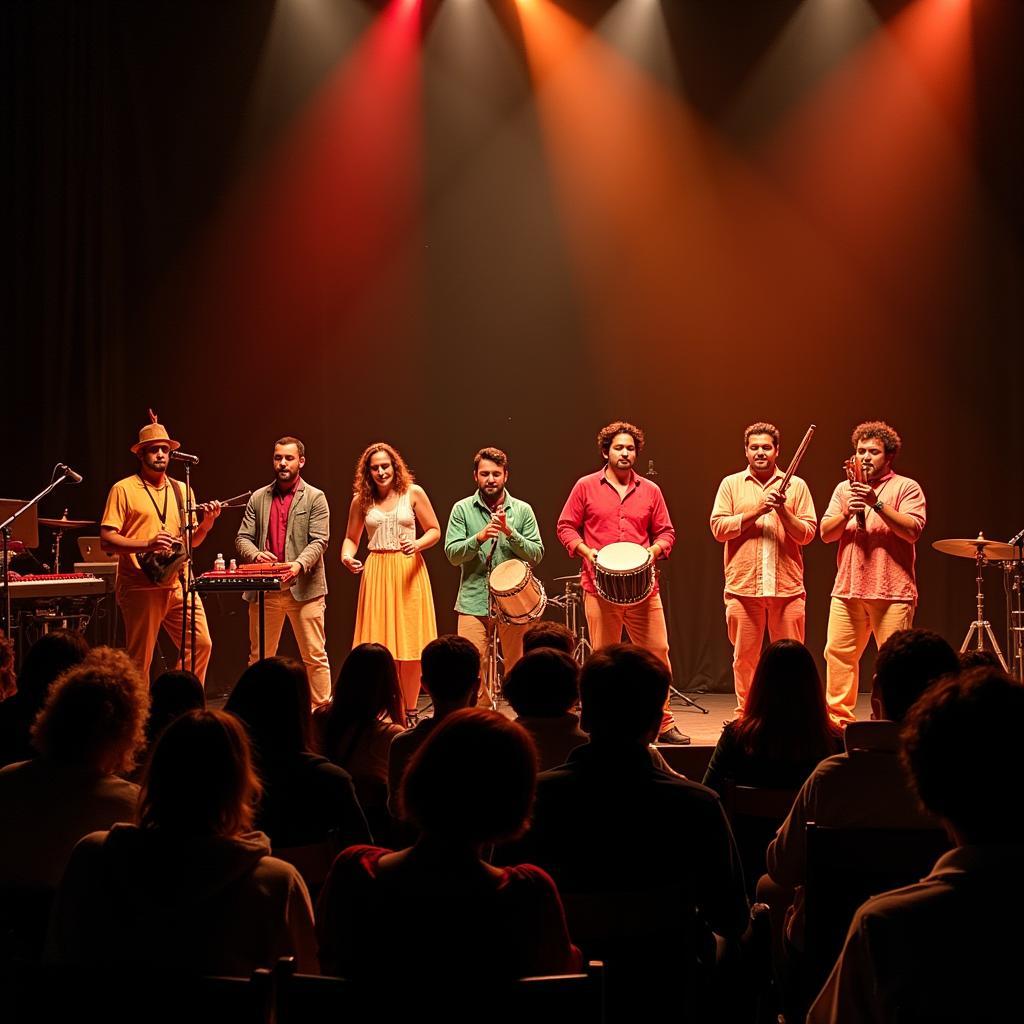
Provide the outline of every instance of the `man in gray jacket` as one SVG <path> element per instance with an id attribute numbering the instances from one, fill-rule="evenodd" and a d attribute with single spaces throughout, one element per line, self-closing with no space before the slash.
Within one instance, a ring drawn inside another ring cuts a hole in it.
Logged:
<path id="1" fill-rule="evenodd" d="M 264 642 L 266 657 L 276 654 L 285 615 L 289 620 L 308 674 L 314 705 L 329 701 L 331 686 L 330 666 L 325 648 L 324 616 L 327 589 L 323 557 L 329 541 L 329 509 L 325 494 L 302 479 L 300 474 L 305 462 L 305 447 L 298 438 L 287 436 L 276 441 L 273 458 L 276 481 L 254 492 L 248 502 L 236 539 L 236 549 L 243 562 L 290 562 L 296 577 L 290 590 L 266 593 Z M 249 603 L 250 664 L 259 659 L 257 594 L 247 591 L 244 596 Z"/>

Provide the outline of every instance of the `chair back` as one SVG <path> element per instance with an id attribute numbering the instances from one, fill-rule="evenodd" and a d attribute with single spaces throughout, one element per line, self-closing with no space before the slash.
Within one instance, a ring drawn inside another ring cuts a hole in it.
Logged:
<path id="1" fill-rule="evenodd" d="M 805 983 L 799 987 L 811 998 L 821 989 L 838 956 L 854 914 L 859 906 L 872 896 L 916 882 L 929 873 L 935 862 L 952 844 L 945 831 L 934 829 L 869 828 L 827 827 L 807 822 L 807 868 L 805 892 L 805 952 L 800 972 Z"/>
<path id="2" fill-rule="evenodd" d="M 436 979 L 412 981 L 398 972 L 394 986 L 385 991 L 378 985 L 337 977 L 297 974 L 293 958 L 282 958 L 274 968 L 276 1024 L 303 1024 L 310 1021 L 371 1020 L 379 1024 L 407 1024 L 411 1005 L 415 1005 L 417 1016 L 442 1018 L 447 1024 L 479 1024 L 482 1018 L 490 1024 L 566 1024 L 603 1024 L 605 1016 L 604 999 L 604 964 L 591 961 L 584 974 L 532 977 L 501 984 L 478 983 L 471 978 L 456 978 L 449 986 Z"/>
<path id="3" fill-rule="evenodd" d="M 722 804 L 732 827 L 742 862 L 748 897 L 753 898 L 758 880 L 766 869 L 766 850 L 791 808 L 799 790 L 756 787 L 741 785 L 728 781 L 721 787 Z"/>

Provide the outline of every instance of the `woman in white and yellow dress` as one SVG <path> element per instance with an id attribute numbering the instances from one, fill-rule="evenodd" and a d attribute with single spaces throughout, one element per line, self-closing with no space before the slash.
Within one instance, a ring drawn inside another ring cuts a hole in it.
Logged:
<path id="1" fill-rule="evenodd" d="M 399 452 L 388 443 L 378 442 L 367 447 L 357 462 L 347 529 L 341 556 L 342 564 L 353 574 L 362 574 L 352 647 L 364 643 L 379 643 L 390 650 L 398 666 L 400 682 L 406 709 L 415 710 L 420 688 L 420 654 L 424 646 L 437 636 L 436 619 L 429 575 L 421 553 L 439 542 L 439 523 L 426 492 L 416 482 Z M 367 533 L 369 553 L 364 564 L 356 556 L 364 527 Z M 416 522 L 423 532 L 417 539 Z"/>

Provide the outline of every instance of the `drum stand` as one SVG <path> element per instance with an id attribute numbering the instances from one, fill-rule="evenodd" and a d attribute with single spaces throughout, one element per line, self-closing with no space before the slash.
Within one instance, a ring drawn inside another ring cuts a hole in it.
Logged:
<path id="1" fill-rule="evenodd" d="M 984 556 L 980 548 L 976 557 L 977 574 L 976 579 L 976 620 L 971 623 L 960 649 L 960 654 L 968 650 L 973 638 L 976 644 L 974 649 L 978 651 L 985 651 L 985 637 L 987 636 L 993 651 L 996 655 L 1004 671 L 1008 671 L 1007 663 L 997 641 L 989 621 L 984 619 L 983 568 L 988 561 Z"/>
<path id="2" fill-rule="evenodd" d="M 498 645 L 499 639 L 498 632 L 499 614 L 496 601 L 488 585 L 489 601 L 486 634 L 486 643 L 483 670 L 483 677 L 490 696 L 490 705 L 492 710 L 497 711 L 502 689 L 501 680 L 501 670 L 503 666 L 503 659 L 498 652 Z"/>
<path id="3" fill-rule="evenodd" d="M 580 575 L 560 578 L 564 581 L 564 595 L 549 599 L 549 604 L 562 608 L 564 612 L 566 629 L 572 634 L 574 641 L 572 657 L 581 667 L 592 652 L 592 646 L 587 635 L 586 617 L 580 614 L 580 606 L 582 602 L 582 590 L 579 582 Z"/>

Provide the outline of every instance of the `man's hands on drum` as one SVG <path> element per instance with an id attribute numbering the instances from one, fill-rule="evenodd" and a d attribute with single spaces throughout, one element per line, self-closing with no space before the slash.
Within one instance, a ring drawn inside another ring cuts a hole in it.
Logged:
<path id="1" fill-rule="evenodd" d="M 590 561 L 590 562 L 596 566 L 599 549 L 592 548 L 587 545 L 581 543 L 577 548 L 583 559 Z"/>

